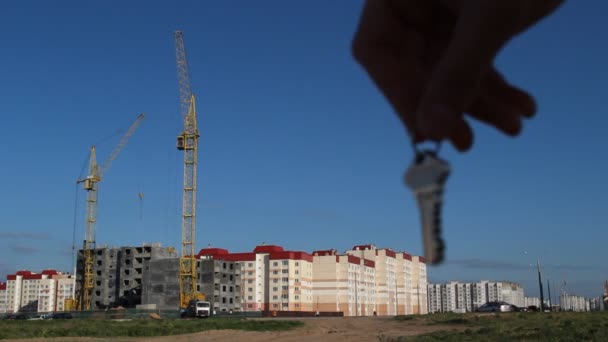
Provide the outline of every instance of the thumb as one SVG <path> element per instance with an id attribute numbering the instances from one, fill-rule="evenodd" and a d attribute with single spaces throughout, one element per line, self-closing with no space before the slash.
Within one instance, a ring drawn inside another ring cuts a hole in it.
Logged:
<path id="1" fill-rule="evenodd" d="M 520 26 L 521 2 L 516 0 L 501 1 L 471 0 L 463 2 L 453 34 L 444 54 L 432 74 L 422 99 L 417 108 L 416 117 L 420 134 L 430 140 L 450 140 L 456 149 L 463 151 L 469 150 L 473 142 L 472 130 L 464 119 L 464 113 L 477 94 L 481 80 L 490 69 L 495 56 L 508 40 L 517 33 Z"/>

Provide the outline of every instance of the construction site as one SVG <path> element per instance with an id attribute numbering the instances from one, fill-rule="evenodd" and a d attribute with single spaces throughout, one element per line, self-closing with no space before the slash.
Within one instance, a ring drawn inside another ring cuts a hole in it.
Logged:
<path id="1" fill-rule="evenodd" d="M 231 253 L 221 248 L 196 249 L 197 173 L 199 138 L 196 98 L 191 85 L 183 32 L 175 31 L 174 36 L 182 132 L 177 135 L 176 147 L 183 155 L 183 182 L 181 222 L 181 244 L 180 248 L 164 247 L 159 243 L 114 247 L 103 246 L 96 240 L 98 195 L 105 174 L 145 118 L 144 114 L 139 114 L 103 163 L 98 164 L 95 145 L 90 148 L 87 175 L 77 181 L 86 192 L 86 218 L 83 243 L 76 256 L 76 283 L 74 297 L 66 300 L 66 310 L 90 311 L 117 307 L 168 310 L 185 309 L 192 300 L 202 300 L 210 302 L 215 313 L 222 312 L 230 313 L 249 311 L 307 315 L 317 314 L 359 316 L 407 314 L 421 314 L 427 312 L 426 297 L 427 280 L 425 260 L 421 257 L 369 245 L 356 246 L 343 253 L 333 250 L 307 252 L 286 250 L 276 245 L 258 245 L 250 252 Z"/>

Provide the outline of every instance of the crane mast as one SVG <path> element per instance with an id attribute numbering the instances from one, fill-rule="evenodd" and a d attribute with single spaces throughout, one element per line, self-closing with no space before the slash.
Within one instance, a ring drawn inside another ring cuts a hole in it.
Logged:
<path id="1" fill-rule="evenodd" d="M 95 145 L 91 147 L 90 154 L 88 175 L 83 179 L 78 181 L 78 183 L 84 183 L 84 188 L 87 192 L 87 201 L 85 231 L 85 238 L 83 244 L 83 262 L 82 281 L 79 288 L 80 293 L 76 295 L 77 307 L 78 310 L 91 310 L 91 299 L 95 281 L 94 268 L 94 260 L 95 238 L 97 215 L 98 182 L 102 180 L 103 175 L 109 168 L 111 164 L 117 157 L 129 139 L 139 126 L 145 115 L 140 113 L 120 141 L 114 148 L 101 166 L 97 165 Z"/>
<path id="2" fill-rule="evenodd" d="M 197 298 L 197 287 L 195 248 L 196 216 L 197 170 L 198 140 L 199 136 L 196 111 L 195 96 L 192 92 L 186 55 L 183 32 L 177 30 L 174 34 L 175 44 L 181 115 L 184 122 L 184 130 L 177 138 L 177 149 L 184 151 L 184 170 L 182 212 L 182 241 L 179 271 L 180 295 L 180 308 L 186 308 L 190 300 Z"/>

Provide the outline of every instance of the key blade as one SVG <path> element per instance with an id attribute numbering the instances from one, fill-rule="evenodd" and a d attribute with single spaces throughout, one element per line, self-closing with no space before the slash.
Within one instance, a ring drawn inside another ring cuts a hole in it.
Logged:
<path id="1" fill-rule="evenodd" d="M 442 236 L 441 215 L 442 191 L 420 191 L 416 193 L 417 202 L 419 209 L 425 258 L 428 264 L 436 265 L 441 264 L 444 258 L 445 245 Z"/>
<path id="2" fill-rule="evenodd" d="M 413 192 L 417 200 L 423 239 L 424 253 L 428 263 L 434 265 L 440 264 L 444 258 L 445 245 L 442 238 L 441 209 L 443 198 L 443 192 L 445 183 L 451 171 L 449 162 L 439 159 L 435 153 L 426 151 L 418 153 L 414 162 L 407 171 L 404 178 L 406 184 Z"/>

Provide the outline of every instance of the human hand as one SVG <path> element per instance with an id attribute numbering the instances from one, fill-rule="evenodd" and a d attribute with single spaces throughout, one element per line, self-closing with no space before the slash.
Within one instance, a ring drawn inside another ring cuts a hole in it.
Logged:
<path id="1" fill-rule="evenodd" d="M 536 112 L 535 100 L 528 93 L 508 83 L 493 66 L 494 57 L 509 40 L 555 10 L 564 0 L 367 0 L 360 21 L 353 43 L 353 55 L 379 87 L 404 123 L 415 142 L 427 140 L 449 140 L 457 150 L 466 151 L 473 145 L 473 133 L 465 118 L 465 113 L 471 117 L 490 125 L 508 135 L 515 136 L 522 130 L 522 118 L 531 118 Z"/>

